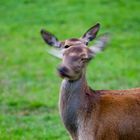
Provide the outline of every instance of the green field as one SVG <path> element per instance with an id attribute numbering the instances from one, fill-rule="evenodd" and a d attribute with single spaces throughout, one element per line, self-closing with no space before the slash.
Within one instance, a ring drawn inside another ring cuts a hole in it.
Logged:
<path id="1" fill-rule="evenodd" d="M 79 1 L 73 0 L 23 0 L 0 0 L 0 140 L 70 140 L 64 128 L 59 116 L 58 107 L 59 90 L 61 79 L 57 76 L 56 67 L 61 61 L 49 55 L 47 51 L 48 46 L 45 44 L 40 35 L 40 29 L 44 28 L 54 33 L 60 40 L 73 37 L 79 37 L 90 27 L 98 22 L 101 24 L 101 29 L 99 33 L 110 32 L 111 36 L 111 40 L 106 50 L 98 55 L 89 65 L 87 71 L 87 76 L 88 82 L 93 89 L 125 89 L 140 86 L 140 0 L 120 0 L 116 1 L 104 0 L 83 0 Z"/>

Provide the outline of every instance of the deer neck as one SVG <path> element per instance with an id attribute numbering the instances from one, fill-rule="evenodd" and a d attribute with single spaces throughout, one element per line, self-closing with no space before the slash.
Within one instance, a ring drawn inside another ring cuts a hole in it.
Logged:
<path id="1" fill-rule="evenodd" d="M 83 104 L 84 99 L 85 95 L 86 94 L 84 94 L 87 87 L 87 83 L 85 77 L 85 75 L 82 75 L 80 79 L 75 81 L 71 81 L 64 79 L 62 82 L 61 88 L 60 101 L 60 111 L 61 117 L 65 126 L 69 131 L 71 134 L 71 135 L 75 136 L 77 131 L 78 126 L 77 122 L 78 122 L 77 114 Z"/>

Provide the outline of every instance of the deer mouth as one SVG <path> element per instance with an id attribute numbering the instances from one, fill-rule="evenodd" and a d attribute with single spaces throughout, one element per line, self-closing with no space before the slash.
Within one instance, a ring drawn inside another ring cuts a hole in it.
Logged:
<path id="1" fill-rule="evenodd" d="M 58 73 L 61 78 L 66 78 L 64 77 L 69 78 L 71 77 L 62 69 L 58 69 Z"/>
<path id="2" fill-rule="evenodd" d="M 71 77 L 67 74 L 62 72 L 58 72 L 59 76 L 62 78 L 69 78 Z"/>

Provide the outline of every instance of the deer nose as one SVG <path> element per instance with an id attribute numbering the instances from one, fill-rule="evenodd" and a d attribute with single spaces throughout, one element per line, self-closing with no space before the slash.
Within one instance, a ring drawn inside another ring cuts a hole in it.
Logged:
<path id="1" fill-rule="evenodd" d="M 67 73 L 69 71 L 67 67 L 63 66 L 59 66 L 61 67 L 58 67 L 58 71 L 63 74 Z"/>

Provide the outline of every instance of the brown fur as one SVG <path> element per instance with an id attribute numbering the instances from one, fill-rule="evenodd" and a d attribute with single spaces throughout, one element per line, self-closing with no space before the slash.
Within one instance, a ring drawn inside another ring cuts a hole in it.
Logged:
<path id="1" fill-rule="evenodd" d="M 108 90 L 104 91 L 96 91 L 93 93 L 92 92 L 88 94 L 88 116 L 84 109 L 80 115 L 84 116 L 85 113 L 85 128 L 88 121 L 92 120 L 92 122 L 89 127 L 93 130 L 92 132 L 92 136 L 96 135 L 94 136 L 95 140 L 110 140 L 108 139 L 115 140 L 139 140 L 140 138 L 140 89 L 132 89 L 128 90 L 122 90 L 117 91 L 117 90 L 112 91 Z M 93 99 L 97 96 L 98 96 L 97 100 Z M 95 96 L 91 95 L 92 94 L 95 94 Z M 126 93 L 128 92 L 129 94 Z"/>
<path id="2" fill-rule="evenodd" d="M 97 126 L 94 128 L 93 135 L 95 132 L 95 139 L 98 140 L 110 140 L 108 139 L 115 140 L 139 140 L 140 138 L 140 89 L 131 89 L 129 90 L 114 90 L 96 91 L 92 94 L 99 94 L 97 103 L 92 109 L 90 116 L 94 116 L 92 120 L 93 120 L 93 125 Z M 88 121 L 89 117 L 85 119 Z"/>

